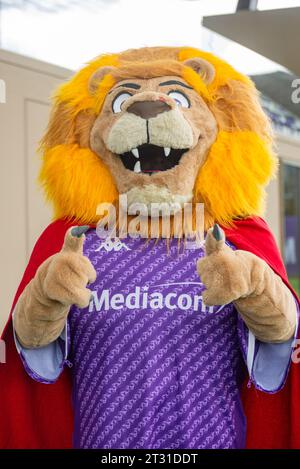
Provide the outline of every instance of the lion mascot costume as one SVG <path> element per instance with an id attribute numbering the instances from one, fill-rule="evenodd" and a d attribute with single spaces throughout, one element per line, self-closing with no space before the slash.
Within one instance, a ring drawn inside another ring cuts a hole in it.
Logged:
<path id="1" fill-rule="evenodd" d="M 296 398 L 300 385 L 293 344 L 297 336 L 299 302 L 288 282 L 285 270 L 273 237 L 260 215 L 264 204 L 264 188 L 277 169 L 269 123 L 261 107 L 252 81 L 213 55 L 193 48 L 154 47 L 98 56 L 58 89 L 48 127 L 41 143 L 42 163 L 40 178 L 48 200 L 54 205 L 54 220 L 38 240 L 16 295 L 11 315 L 3 336 L 7 346 L 7 363 L 0 368 L 0 439 L 2 448 L 199 448 L 300 448 L 300 407 Z M 185 231 L 178 231 L 175 218 L 191 205 L 191 222 Z M 201 218 L 203 237 L 198 229 L 197 205 L 203 208 Z M 118 217 L 112 224 L 108 207 L 113 207 Z M 169 219 L 168 237 L 162 229 L 165 219 Z M 160 207 L 155 217 L 149 211 L 153 204 Z M 147 222 L 156 223 L 158 231 L 154 235 Z M 146 220 L 147 227 L 142 234 L 140 227 Z"/>

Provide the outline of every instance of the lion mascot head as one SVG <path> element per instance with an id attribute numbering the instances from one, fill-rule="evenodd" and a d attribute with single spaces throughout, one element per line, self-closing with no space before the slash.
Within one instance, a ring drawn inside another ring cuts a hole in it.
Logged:
<path id="1" fill-rule="evenodd" d="M 98 222 L 97 207 L 102 202 L 116 203 L 120 194 L 126 194 L 129 203 L 173 202 L 182 206 L 185 202 L 204 203 L 206 228 L 214 222 L 229 226 L 236 219 L 259 214 L 263 207 L 265 186 L 277 166 L 272 150 L 272 139 L 269 122 L 259 103 L 257 92 L 250 79 L 234 70 L 231 66 L 213 55 L 193 48 L 154 47 L 128 50 L 119 54 L 101 55 L 91 62 L 57 90 L 48 128 L 41 144 L 43 159 L 40 177 L 48 198 L 54 205 L 56 218 L 67 218 L 88 224 Z"/>

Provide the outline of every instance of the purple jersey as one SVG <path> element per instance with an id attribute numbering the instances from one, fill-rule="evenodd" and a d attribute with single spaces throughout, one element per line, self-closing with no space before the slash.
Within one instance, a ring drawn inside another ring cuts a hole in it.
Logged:
<path id="1" fill-rule="evenodd" d="M 91 287 L 93 294 L 89 307 L 84 309 L 72 306 L 68 320 L 69 349 L 62 359 L 61 339 L 55 354 L 55 364 L 50 366 L 59 369 L 56 377 L 37 370 L 37 361 L 44 364 L 48 361 L 35 353 L 33 362 L 21 349 L 21 355 L 28 372 L 34 378 L 44 382 L 52 382 L 57 378 L 67 357 L 72 366 L 73 380 L 73 399 L 75 416 L 74 443 L 75 448 L 185 448 L 244 448 L 246 424 L 239 393 L 241 381 L 245 375 L 245 361 L 250 368 L 251 377 L 257 386 L 271 392 L 283 385 L 290 358 L 290 344 L 286 344 L 285 360 L 281 361 L 284 352 L 272 344 L 260 344 L 248 331 L 232 304 L 206 308 L 202 301 L 203 286 L 196 270 L 196 261 L 205 254 L 202 246 L 189 246 L 179 251 L 177 241 L 173 240 L 168 251 L 165 240 L 147 242 L 143 239 L 101 240 L 93 229 L 86 234 L 84 253 L 92 262 L 97 272 L 97 280 Z M 47 345 L 47 357 L 52 353 Z M 257 377 L 251 374 L 255 366 Z"/>

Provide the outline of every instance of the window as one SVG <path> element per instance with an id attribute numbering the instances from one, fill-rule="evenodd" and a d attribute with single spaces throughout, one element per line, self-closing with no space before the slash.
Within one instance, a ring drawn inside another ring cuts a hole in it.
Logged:
<path id="1" fill-rule="evenodd" d="M 290 164 L 283 163 L 282 168 L 283 196 L 283 205 L 284 253 L 284 259 L 289 279 L 293 287 L 299 295 L 300 293 L 300 167 L 294 166 Z"/>

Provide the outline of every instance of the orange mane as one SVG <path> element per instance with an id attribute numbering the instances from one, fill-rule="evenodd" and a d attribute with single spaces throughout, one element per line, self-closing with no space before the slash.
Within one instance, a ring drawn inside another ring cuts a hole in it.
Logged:
<path id="1" fill-rule="evenodd" d="M 228 64 L 211 54 L 200 50 L 186 47 L 156 47 L 129 50 L 118 54 L 102 55 L 93 60 L 58 89 L 54 97 L 54 105 L 47 130 L 41 142 L 43 160 L 40 178 L 45 190 L 47 198 L 54 204 L 55 218 L 71 218 L 83 223 L 97 223 L 96 207 L 102 202 L 115 202 L 118 194 L 113 177 L 103 162 L 89 147 L 89 133 L 96 116 L 100 112 L 107 93 L 116 82 L 129 77 L 146 78 L 168 75 L 179 75 L 202 96 L 216 118 L 219 130 L 217 138 L 199 172 L 194 188 L 194 200 L 203 202 L 211 219 L 223 224 L 230 224 L 234 218 L 258 214 L 262 212 L 265 192 L 264 187 L 276 170 L 276 159 L 272 151 L 272 135 L 269 122 L 260 105 L 257 91 L 249 78 L 239 73 Z M 215 67 L 215 77 L 211 84 L 206 85 L 199 75 L 182 63 L 192 57 L 200 57 L 210 62 Z M 103 78 L 94 94 L 90 94 L 88 87 L 89 79 L 97 69 L 104 66 L 115 66 L 114 70 Z"/>

